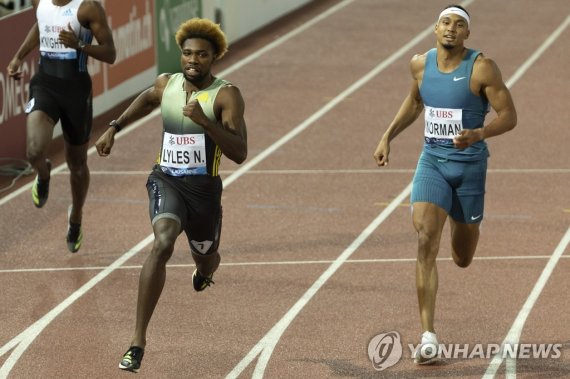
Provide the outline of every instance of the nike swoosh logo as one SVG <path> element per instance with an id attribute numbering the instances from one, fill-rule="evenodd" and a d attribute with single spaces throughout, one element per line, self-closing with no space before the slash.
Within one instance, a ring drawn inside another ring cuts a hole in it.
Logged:
<path id="1" fill-rule="evenodd" d="M 455 77 L 454 76 L 453 81 L 457 81 L 467 78 L 465 76 L 463 77 L 461 77 L 457 78 L 459 77 Z"/>
<path id="2" fill-rule="evenodd" d="M 473 216 L 471 216 L 471 220 L 474 221 L 480 218 L 482 215 L 479 215 L 475 217 Z"/>

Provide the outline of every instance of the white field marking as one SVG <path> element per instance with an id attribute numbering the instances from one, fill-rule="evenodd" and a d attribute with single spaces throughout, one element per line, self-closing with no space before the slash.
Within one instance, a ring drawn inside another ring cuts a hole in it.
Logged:
<path id="1" fill-rule="evenodd" d="M 291 174 L 296 175 L 337 174 L 372 174 L 376 175 L 395 174 L 407 174 L 414 173 L 416 169 L 393 169 L 383 168 L 382 170 L 374 169 L 325 169 L 321 170 L 317 169 L 295 169 L 273 170 L 249 170 L 246 175 L 287 175 Z M 570 173 L 570 169 L 488 169 L 487 173 L 514 174 L 565 174 Z M 148 175 L 150 171 L 91 171 L 90 175 L 117 175 L 121 176 L 134 175 Z M 236 172 L 236 170 L 219 170 L 220 174 L 228 175 Z M 59 175 L 69 175 L 69 171 L 65 170 L 58 172 Z"/>
<path id="2" fill-rule="evenodd" d="M 7 376 L 20 357 L 42 330 L 77 299 L 106 277 L 129 258 L 135 255 L 154 240 L 153 234 L 151 234 L 133 248 L 127 252 L 116 261 L 86 284 L 76 291 L 59 305 L 53 309 L 0 349 L 0 356 L 18 345 L 0 369 L 0 378 Z M 297 30 L 304 30 L 334 13 L 355 0 L 345 0 L 326 11 L 275 41 L 271 44 L 253 54 L 247 58 L 247 62 L 251 61 L 288 40 L 298 34 Z M 135 122 L 116 136 L 116 140 L 133 131 L 145 122 L 158 115 L 161 110 L 157 109 L 146 116 Z M 29 183 L 0 200 L 0 206 L 31 188 L 33 183 Z M 222 184 L 226 187 L 255 165 L 249 165 L 246 170 L 240 170 L 229 177 Z M 223 77 L 242 66 L 238 63 L 217 74 Z M 51 171 L 56 173 L 64 169 L 65 163 Z M 94 146 L 88 150 L 88 156 L 97 151 Z M 271 146 L 267 150 L 275 151 L 275 146 Z M 265 154 L 264 158 L 269 155 Z"/>
<path id="3" fill-rule="evenodd" d="M 353 2 L 355 0 L 344 0 L 322 13 L 279 38 L 231 66 L 215 75 L 221 77 L 225 77 L 249 63 L 255 60 L 264 54 L 274 49 L 295 36 L 308 29 L 317 23 L 325 19 Z M 160 110 L 156 109 L 143 118 L 131 124 L 116 135 L 115 140 L 119 139 L 142 125 L 146 122 L 160 114 Z M 33 181 L 21 187 L 17 190 L 0 199 L 0 206 L 8 202 L 22 193 L 30 190 L 33 184 Z M 64 163 L 51 170 L 52 174 L 56 174 L 68 167 Z M 94 146 L 88 150 L 88 155 L 93 155 L 96 151 Z M 148 175 L 148 171 L 145 173 Z"/>
<path id="4" fill-rule="evenodd" d="M 521 333 L 527 318 L 535 302 L 556 265 L 564 249 L 570 241 L 570 227 L 558 247 L 554 252 L 551 259 L 547 264 L 543 272 L 519 313 L 512 326 L 503 343 L 507 343 L 518 344 Z M 507 87 L 511 88 L 533 64 L 562 33 L 570 23 L 570 14 L 561 24 L 527 60 L 523 63 L 506 83 Z M 489 379 L 494 378 L 504 359 L 502 357 L 502 346 L 500 351 L 494 356 L 483 377 L 485 379 Z M 507 357 L 506 366 L 506 378 L 516 378 L 516 358 Z"/>
<path id="5" fill-rule="evenodd" d="M 553 271 L 562 255 L 570 243 L 570 226 L 564 236 L 554 251 L 527 299 L 517 316 L 507 335 L 501 345 L 500 351 L 494 356 L 482 379 L 490 379 L 494 378 L 504 359 L 502 355 L 505 344 L 518 344 L 525 323 L 536 301 L 540 295 Z M 516 378 L 516 358 L 507 358 L 506 367 L 506 378 Z"/>
<path id="6" fill-rule="evenodd" d="M 8 377 L 7 376 L 20 357 L 39 334 L 47 326 L 61 313 L 64 311 L 73 303 L 116 269 L 118 268 L 129 259 L 134 256 L 152 241 L 154 236 L 150 235 L 124 254 L 118 259 L 95 276 L 61 303 L 17 336 L 0 348 L 0 357 L 12 349 L 15 348 L 0 369 L 0 378 Z"/>
<path id="7" fill-rule="evenodd" d="M 384 170 L 362 169 L 343 169 L 321 170 L 312 169 L 302 170 L 290 169 L 292 170 L 249 170 L 246 174 L 262 174 L 260 175 L 268 174 L 272 175 L 293 174 L 307 175 L 322 174 L 348 174 L 352 173 L 357 174 L 367 174 L 390 173 L 413 173 L 416 169 L 388 169 Z M 150 171 L 90 171 L 91 175 L 148 175 Z M 220 170 L 219 174 L 229 175 L 234 174 L 237 170 Z M 69 175 L 69 171 L 61 171 L 59 175 Z"/>
<path id="8" fill-rule="evenodd" d="M 391 174 L 396 173 L 401 174 L 414 173 L 416 169 L 393 169 L 383 168 L 382 170 L 374 169 L 295 169 L 273 170 L 250 170 L 247 175 L 254 174 L 308 174 L 312 175 L 317 174 Z M 513 168 L 511 169 L 488 169 L 486 173 L 517 174 L 531 174 L 535 173 L 540 174 L 565 174 L 570 173 L 570 169 L 563 168 L 559 169 L 554 168 L 548 169 L 521 169 Z M 235 172 L 235 170 L 220 170 L 220 173 L 225 174 L 230 174 Z"/>
<path id="9" fill-rule="evenodd" d="M 251 160 L 233 172 L 224 182 L 230 183 L 258 164 L 279 148 L 297 136 L 315 122 L 326 114 L 338 104 L 355 92 L 401 57 L 414 46 L 424 39 L 427 36 L 433 33 L 433 26 L 430 26 L 407 43 L 402 47 L 379 64 L 373 69 L 331 100 L 320 109 L 300 124 L 293 129 L 286 135 L 274 143 Z"/>
<path id="10" fill-rule="evenodd" d="M 491 173 L 510 174 L 508 173 L 517 174 L 521 173 L 528 174 L 536 173 L 541 174 L 561 174 L 570 173 L 570 169 L 558 169 L 554 168 L 548 169 L 518 169 L 515 168 L 511 169 L 490 169 L 486 172 Z"/>
<path id="11" fill-rule="evenodd" d="M 353 0 L 345 0 L 325 11 L 318 16 L 310 20 L 297 28 L 277 39 L 273 42 L 267 45 L 256 53 L 251 55 L 232 66 L 231 68 L 218 75 L 222 77 L 226 76 L 230 73 L 248 64 L 259 56 L 273 49 L 288 40 L 313 26 L 315 24 L 319 22 L 333 14 L 355 1 Z"/>
<path id="12" fill-rule="evenodd" d="M 249 365 L 258 355 L 260 355 L 253 374 L 253 378 L 259 378 L 263 377 L 265 368 L 274 349 L 281 336 L 290 324 L 303 308 L 326 282 L 357 249 L 388 217 L 410 193 L 412 187 L 411 182 L 392 202 L 389 206 L 384 209 L 363 231 L 320 276 L 315 282 L 289 310 L 274 326 L 250 351 L 234 368 L 225 378 L 237 378 Z"/>
<path id="13" fill-rule="evenodd" d="M 516 71 L 506 83 L 507 87 L 512 87 L 522 76 L 535 62 L 555 41 L 564 31 L 570 23 L 570 14 L 566 18 L 559 26 L 544 42 Z"/>
<path id="14" fill-rule="evenodd" d="M 302 265 L 325 264 L 331 264 L 335 260 L 303 260 L 299 261 L 264 261 L 242 262 L 233 262 L 221 263 L 220 266 L 234 267 L 245 266 L 261 266 L 284 265 Z M 10 269 L 0 270 L 0 274 L 27 273 L 46 273 L 61 272 L 98 271 L 106 269 L 109 266 L 90 266 L 86 267 L 73 267 L 51 268 Z M 401 263 L 416 262 L 416 258 L 381 258 L 377 259 L 348 259 L 344 262 L 348 264 L 373 263 Z M 552 255 L 534 255 L 530 256 L 499 256 L 475 257 L 473 261 L 498 260 L 543 260 L 550 259 Z M 115 269 L 120 270 L 140 270 L 143 265 L 131 265 L 127 266 L 123 265 Z M 167 264 L 167 268 L 186 268 L 195 267 L 195 264 Z M 437 261 L 443 262 L 447 261 L 451 262 L 453 258 L 437 258 Z M 561 259 L 570 259 L 570 256 L 562 256 Z"/>

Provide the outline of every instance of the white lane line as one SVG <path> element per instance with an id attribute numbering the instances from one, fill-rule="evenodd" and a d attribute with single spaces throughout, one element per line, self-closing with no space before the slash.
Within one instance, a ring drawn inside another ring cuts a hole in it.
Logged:
<path id="1" fill-rule="evenodd" d="M 258 51 L 256 55 L 254 54 L 244 59 L 232 66 L 232 68 L 227 70 L 220 74 L 222 77 L 248 64 L 259 56 L 273 49 L 286 41 L 308 29 L 317 23 L 327 18 L 338 11 L 352 3 L 355 0 L 345 0 L 325 11 L 318 16 L 279 38 Z"/>
<path id="2" fill-rule="evenodd" d="M 57 306 L 17 336 L 0 348 L 0 357 L 15 347 L 15 348 L 0 369 L 0 378 L 6 377 L 9 373 L 20 357 L 28 347 L 47 325 L 48 325 L 61 313 L 65 310 L 73 303 L 111 273 L 153 241 L 153 236 L 150 235 L 124 254 L 118 259 L 90 280 Z"/>
<path id="3" fill-rule="evenodd" d="M 494 356 L 488 368 L 483 377 L 485 379 L 491 379 L 495 377 L 496 373 L 504 360 L 503 355 L 504 346 L 508 344 L 512 346 L 518 344 L 525 323 L 531 311 L 563 253 L 570 243 L 570 226 L 564 236 L 556 248 L 542 272 L 534 287 L 520 311 L 506 337 L 502 343 L 500 351 Z M 506 364 L 506 378 L 512 378 L 516 377 L 516 358 L 511 358 L 509 354 Z"/>
<path id="4" fill-rule="evenodd" d="M 302 132 L 315 122 L 326 114 L 338 104 L 354 93 L 397 60 L 427 36 L 433 32 L 433 26 L 430 26 L 407 43 L 401 48 L 379 64 L 373 69 L 334 98 L 318 111 L 316 112 L 303 122 L 293 129 L 286 135 L 244 165 L 239 168 L 227 179 L 230 183 L 265 159 L 268 156 Z"/>
<path id="5" fill-rule="evenodd" d="M 237 378 L 259 354 L 260 355 L 252 377 L 257 378 L 263 377 L 264 372 L 270 357 L 275 347 L 281 336 L 294 319 L 317 292 L 326 282 L 354 252 L 378 227 L 398 206 L 403 201 L 410 195 L 412 185 L 410 183 L 363 231 L 341 254 L 323 273 L 305 293 L 274 326 L 249 352 L 234 368 L 225 378 Z"/>
<path id="6" fill-rule="evenodd" d="M 220 77 L 225 77 L 247 64 L 257 59 L 266 53 L 276 48 L 290 39 L 330 16 L 353 2 L 355 0 L 344 0 L 293 30 L 260 49 L 226 69 L 215 74 Z M 115 140 L 117 140 L 136 129 L 151 119 L 159 115 L 161 110 L 157 109 L 143 118 L 131 124 L 120 133 L 116 135 Z M 0 199 L 0 206 L 8 202 L 22 193 L 30 190 L 32 186 L 33 182 L 23 186 L 6 196 Z M 67 168 L 66 163 L 64 163 L 51 170 L 54 175 Z M 96 151 L 94 146 L 88 150 L 88 155 L 93 155 Z M 148 175 L 148 171 L 145 173 Z"/>
<path id="7" fill-rule="evenodd" d="M 343 174 L 372 174 L 376 175 L 395 174 L 410 174 L 415 172 L 415 169 L 384 169 L 380 170 L 376 169 L 325 169 L 321 170 L 317 169 L 293 169 L 271 170 L 249 170 L 246 175 L 307 175 L 330 174 L 334 175 Z M 487 173 L 492 174 L 566 174 L 570 173 L 570 169 L 519 169 L 514 168 L 510 169 L 488 169 Z M 115 175 L 119 176 L 136 175 L 148 175 L 150 171 L 91 171 L 90 175 Z M 226 175 L 235 173 L 236 170 L 220 170 L 219 173 Z M 58 175 L 69 175 L 69 171 L 60 171 Z"/>
<path id="8" fill-rule="evenodd" d="M 551 259 L 546 266 L 542 274 L 517 317 L 502 346 L 500 351 L 495 355 L 483 377 L 485 379 L 489 379 L 494 378 L 503 361 L 502 352 L 505 343 L 518 343 L 525 321 L 544 285 L 548 279 L 557 263 L 564 249 L 570 240 L 570 227 L 559 246 L 560 247 L 566 239 L 566 242 L 562 251 L 555 250 Z M 507 87 L 511 88 L 533 64 L 562 33 L 570 23 L 570 15 L 568 15 L 564 21 L 558 27 L 530 57 L 526 60 L 506 83 Z M 506 378 L 516 378 L 516 358 L 508 357 L 506 364 Z"/>
<path id="9" fill-rule="evenodd" d="M 75 292 L 63 302 L 9 342 L 0 349 L 0 356 L 17 346 L 0 369 L 0 379 L 7 375 L 27 348 L 45 327 L 76 300 L 111 273 L 129 258 L 135 255 L 154 240 L 154 236 L 151 234 L 132 249 L 127 252 L 111 265 Z M 264 48 L 251 55 L 247 60 L 248 63 L 285 42 L 299 33 L 299 29 L 304 30 L 331 15 L 355 0 L 345 0 L 323 13 L 280 38 Z M 158 109 L 134 123 L 117 135 L 116 139 L 121 138 L 134 130 L 147 121 L 160 114 L 160 110 Z M 29 183 L 0 200 L 0 206 L 31 188 L 33 183 Z M 242 169 L 228 177 L 223 183 L 225 188 L 247 171 Z M 219 73 L 222 78 L 242 66 L 238 63 Z M 55 168 L 52 172 L 57 173 L 66 168 L 66 163 Z M 88 150 L 88 155 L 93 154 L 97 150 L 93 147 Z M 275 151 L 276 147 L 274 145 L 265 150 L 262 154 L 268 150 Z M 255 165 L 249 164 L 248 169 Z M 270 155 L 265 153 L 264 158 Z"/>
<path id="10" fill-rule="evenodd" d="M 294 169 L 292 170 L 248 170 L 247 175 L 255 174 L 259 175 L 263 175 L 267 174 L 272 175 L 295 174 L 305 175 L 324 174 L 376 174 L 384 172 L 387 173 L 413 173 L 416 169 L 392 169 L 380 170 L 358 169 L 340 169 L 322 170 L 312 169 L 304 170 Z M 150 171 L 91 171 L 91 175 L 118 175 L 122 176 L 127 175 L 148 175 Z M 219 173 L 225 175 L 234 174 L 237 170 L 219 170 Z M 64 171 L 59 174 L 62 175 L 69 175 L 69 171 Z M 570 168 L 566 171 L 570 172 Z"/>
<path id="11" fill-rule="evenodd" d="M 513 75 L 506 83 L 507 87 L 512 87 L 522 76 L 535 62 L 556 40 L 563 33 L 566 28 L 570 23 L 570 15 L 568 15 L 564 21 L 560 25 L 545 41 L 519 68 Z"/>
<path id="12" fill-rule="evenodd" d="M 0 270 L 0 274 L 25 273 L 41 273 L 95 271 L 105 270 L 109 266 L 89 266 L 87 267 L 39 268 L 19 269 L 10 269 Z M 263 261 L 241 262 L 233 262 L 221 263 L 220 266 L 234 267 L 245 266 L 260 266 L 283 265 L 298 265 L 329 264 L 336 262 L 333 260 L 303 260 L 299 261 Z M 376 263 L 401 263 L 416 262 L 416 258 L 384 258 L 382 259 L 346 259 L 345 264 Z M 473 261 L 498 260 L 547 260 L 551 258 L 551 255 L 534 255 L 530 256 L 499 256 L 475 257 Z M 123 265 L 115 269 L 119 270 L 140 270 L 142 265 Z M 185 268 L 194 267 L 194 264 L 167 264 L 167 268 Z M 446 261 L 453 262 L 452 258 L 437 258 L 437 261 Z M 562 256 L 561 258 L 570 259 L 570 256 Z"/>

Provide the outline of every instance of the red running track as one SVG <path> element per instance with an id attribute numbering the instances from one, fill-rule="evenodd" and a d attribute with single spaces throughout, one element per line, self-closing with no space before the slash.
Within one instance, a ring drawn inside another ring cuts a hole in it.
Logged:
<path id="1" fill-rule="evenodd" d="M 436 318 L 438 336 L 442 344 L 501 344 L 510 332 L 520 344 L 560 344 L 560 358 L 493 361 L 491 357 L 444 359 L 430 368 L 413 365 L 407 345 L 419 343 L 420 329 L 414 280 L 416 241 L 410 218 L 407 191 L 421 147 L 421 121 L 393 141 L 390 167 L 379 170 L 371 157 L 377 143 L 410 87 L 408 64 L 412 54 L 424 52 L 436 44 L 431 30 L 446 1 L 390 0 L 329 1 L 321 0 L 272 25 L 236 47 L 216 71 L 239 86 L 245 98 L 250 150 L 248 161 L 240 167 L 224 160 L 224 225 L 221 248 L 222 262 L 214 286 L 202 293 L 193 292 L 190 280 L 193 266 L 185 238 L 180 238 L 168 268 L 166 286 L 148 331 L 148 344 L 139 378 L 208 378 L 241 377 L 293 378 L 358 377 L 537 378 L 570 377 L 568 350 L 570 338 L 568 259 L 570 212 L 568 183 L 570 172 L 567 72 L 570 4 L 565 0 L 475 0 L 468 5 L 473 21 L 468 46 L 480 49 L 497 62 L 512 91 L 520 121 L 515 131 L 489 141 L 491 153 L 486 202 L 486 215 L 476 259 L 468 269 L 458 269 L 450 259 L 448 231 L 442 245 L 438 265 L 440 280 Z M 70 200 L 67 171 L 60 165 L 54 170 L 50 198 L 44 209 L 36 210 L 30 202 L 29 183 L 0 200 L 1 221 L 0 270 L 1 301 L 0 316 L 0 378 L 117 378 L 131 375 L 116 368 L 133 332 L 139 270 L 151 244 L 145 182 L 160 142 L 160 119 L 156 113 L 123 131 L 110 158 L 88 157 L 93 179 L 84 215 L 85 242 L 80 252 L 72 256 L 65 247 L 66 210 Z M 403 344 L 403 359 L 383 371 L 375 371 L 367 354 L 368 343 L 375 335 L 397 330 Z"/>

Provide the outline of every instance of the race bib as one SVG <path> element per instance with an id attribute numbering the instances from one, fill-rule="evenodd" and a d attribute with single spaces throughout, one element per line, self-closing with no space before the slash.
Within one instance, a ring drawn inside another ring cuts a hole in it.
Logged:
<path id="1" fill-rule="evenodd" d="M 160 165 L 168 170 L 172 174 L 176 176 L 202 174 L 206 174 L 206 159 L 205 134 L 172 134 L 165 132 L 164 134 L 162 150 L 160 160 Z"/>
<path id="2" fill-rule="evenodd" d="M 62 26 L 54 25 L 43 23 L 43 29 L 40 38 L 40 52 L 41 56 L 47 58 L 55 60 L 66 60 L 77 59 L 77 50 L 66 46 L 59 41 L 59 33 L 66 28 Z"/>
<path id="3" fill-rule="evenodd" d="M 430 144 L 437 143 L 442 143 L 446 144 L 452 141 L 453 138 L 463 130 L 462 115 L 462 109 L 432 108 L 434 107 L 425 106 L 425 125 L 424 132 L 425 142 Z"/>

